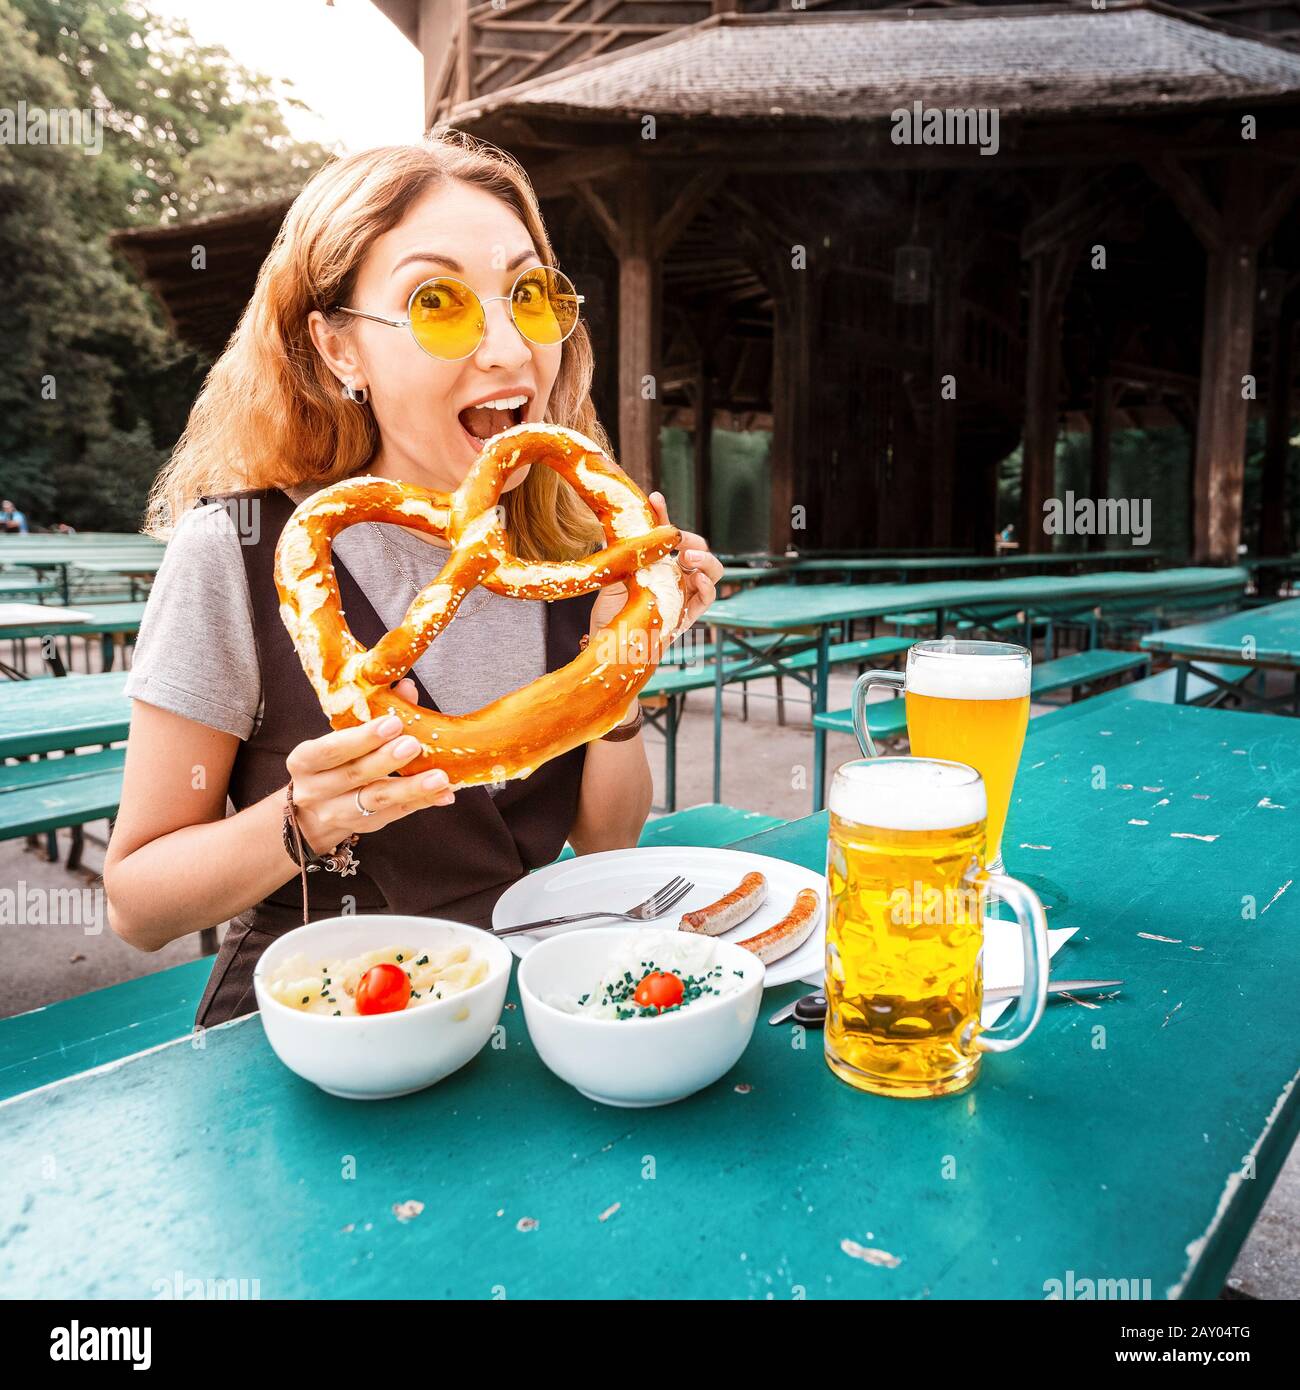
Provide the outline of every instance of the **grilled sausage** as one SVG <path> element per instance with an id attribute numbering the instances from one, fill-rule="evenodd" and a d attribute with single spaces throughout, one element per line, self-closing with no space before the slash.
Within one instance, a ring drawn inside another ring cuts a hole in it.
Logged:
<path id="1" fill-rule="evenodd" d="M 760 934 L 737 943 L 740 947 L 749 950 L 766 963 L 771 963 L 793 952 L 808 938 L 819 920 L 821 908 L 820 895 L 810 887 L 799 891 L 791 911 L 777 923 Z"/>
<path id="2" fill-rule="evenodd" d="M 703 908 L 683 914 L 680 925 L 680 930 L 717 937 L 748 918 L 763 902 L 767 895 L 767 879 L 761 872 L 750 872 L 745 875 L 738 886 L 723 897 Z"/>

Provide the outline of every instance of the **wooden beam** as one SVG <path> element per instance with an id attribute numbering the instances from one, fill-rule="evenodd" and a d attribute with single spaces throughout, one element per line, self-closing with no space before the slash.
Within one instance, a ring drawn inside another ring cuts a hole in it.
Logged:
<path id="1" fill-rule="evenodd" d="M 619 260 L 618 370 L 619 374 L 619 463 L 645 492 L 660 486 L 659 410 L 659 264 L 653 249 L 654 189 L 648 177 L 629 178 L 620 188 L 618 224 L 621 229 Z"/>
<path id="2" fill-rule="evenodd" d="M 453 0 L 457 6 L 456 19 L 456 56 L 457 64 L 453 102 L 458 103 L 469 100 L 472 92 L 472 37 L 469 16 L 469 0 Z"/>
<path id="3" fill-rule="evenodd" d="M 538 197 L 553 197 L 568 193 L 577 195 L 582 186 L 590 186 L 606 180 L 622 178 L 633 166 L 634 160 L 626 151 L 616 146 L 604 149 L 581 150 L 560 155 L 545 162 L 529 162 L 529 172 Z"/>
<path id="4" fill-rule="evenodd" d="M 1111 453 L 1111 436 L 1114 396 L 1114 387 L 1110 376 L 1103 375 L 1094 379 L 1090 429 L 1090 493 L 1094 500 L 1108 497 Z M 1108 539 L 1099 533 L 1091 537 L 1091 549 L 1103 549 Z"/>
<path id="5" fill-rule="evenodd" d="M 589 184 L 575 184 L 572 190 L 579 201 L 588 212 L 612 253 L 617 257 L 621 255 L 624 242 L 624 233 L 617 218 L 602 196 Z"/>
<path id="6" fill-rule="evenodd" d="M 1028 259 L 1047 251 L 1061 241 L 1075 237 L 1085 229 L 1095 231 L 1126 190 L 1114 177 L 1111 170 L 1106 170 L 1082 182 L 1037 215 L 1025 226 L 1021 238 L 1021 257 Z"/>
<path id="7" fill-rule="evenodd" d="M 1169 195 L 1192 230 L 1207 250 L 1218 247 L 1222 241 L 1223 229 L 1221 213 L 1213 205 L 1200 180 L 1186 164 L 1171 156 L 1167 155 L 1148 162 L 1147 167 L 1152 177 Z"/>
<path id="8" fill-rule="evenodd" d="M 1250 371 L 1258 249 L 1264 224 L 1263 167 L 1259 161 L 1240 155 L 1227 161 L 1223 196 L 1216 206 L 1201 180 L 1171 158 L 1150 165 L 1153 176 L 1165 187 L 1206 249 L 1206 262 L 1200 383 L 1193 474 L 1193 552 L 1197 563 L 1234 563 L 1241 536 L 1246 429 L 1249 407 L 1242 380 Z M 1268 201 L 1271 216 L 1276 203 Z"/>
<path id="9" fill-rule="evenodd" d="M 768 548 L 779 555 L 794 543 L 805 549 L 824 525 L 825 519 L 811 514 L 812 394 L 816 375 L 812 351 L 819 317 L 821 278 L 813 263 L 798 271 L 789 267 L 788 255 L 780 283 L 772 286 L 775 303 L 772 378 L 773 434 L 771 452 L 771 495 Z M 792 530 L 793 507 L 802 504 L 806 529 Z"/>
<path id="10" fill-rule="evenodd" d="M 1044 527 L 1044 505 L 1055 487 L 1055 454 L 1058 426 L 1064 296 L 1078 248 L 1076 243 L 1061 243 L 1030 260 L 1029 322 L 1026 349 L 1026 391 L 1023 448 L 1020 544 L 1023 552 L 1041 553 L 1051 549 Z"/>
<path id="11" fill-rule="evenodd" d="M 948 246 L 934 277 L 933 348 L 928 372 L 930 401 L 927 413 L 930 423 L 929 544 L 945 548 L 953 543 L 955 477 L 957 458 L 958 415 L 962 390 L 969 388 L 960 369 L 960 308 L 961 255 L 959 246 Z M 941 382 L 947 374 L 955 378 L 958 395 L 945 400 Z"/>
<path id="12" fill-rule="evenodd" d="M 1280 223 L 1300 194 L 1300 166 L 1296 166 L 1288 176 L 1282 177 L 1266 197 L 1257 215 L 1255 235 L 1258 244 L 1269 240 Z"/>
<path id="13" fill-rule="evenodd" d="M 669 206 L 657 219 L 654 234 L 655 254 L 661 258 L 666 256 L 674 243 L 701 209 L 720 189 L 725 182 L 725 173 L 711 168 L 700 171 L 677 189 Z"/>
<path id="14" fill-rule="evenodd" d="M 694 391 L 693 461 L 693 507 L 694 529 L 708 540 L 712 530 L 711 499 L 711 452 L 713 417 L 712 364 L 708 356 L 701 356 L 698 360 Z"/>
<path id="15" fill-rule="evenodd" d="M 1271 325 L 1271 365 L 1267 404 L 1267 426 L 1261 478 L 1261 520 L 1259 550 L 1262 555 L 1273 556 L 1286 554 L 1290 551 L 1286 488 L 1291 414 L 1291 380 L 1292 346 L 1296 320 L 1281 303 Z"/>

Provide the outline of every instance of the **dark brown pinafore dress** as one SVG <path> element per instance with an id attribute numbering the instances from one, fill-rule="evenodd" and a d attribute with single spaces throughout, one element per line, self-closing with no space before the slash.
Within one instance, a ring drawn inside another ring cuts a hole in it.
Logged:
<path id="1" fill-rule="evenodd" d="M 386 912 L 443 917 L 487 928 L 497 899 L 516 880 L 559 856 L 576 815 L 586 750 L 582 745 L 539 766 L 528 778 L 511 781 L 494 796 L 483 786 L 461 789 L 450 806 L 425 808 L 361 838 L 353 848 L 361 864 L 356 874 L 345 877 L 321 869 L 308 875 L 310 920 L 350 913 Z M 237 811 L 287 787 L 286 755 L 299 743 L 331 731 L 280 616 L 273 571 L 275 545 L 295 505 L 282 491 L 270 489 L 203 499 L 207 501 L 258 499 L 261 522 L 256 543 L 240 546 L 247 575 L 265 708 L 259 726 L 237 751 L 228 793 Z M 283 886 L 230 922 L 196 1015 L 195 1026 L 212 1026 L 256 1010 L 252 971 L 272 939 L 303 923 L 301 877 L 295 873 Z M 555 671 L 576 657 L 595 599 L 595 593 L 546 603 L 546 670 Z M 334 566 L 350 631 L 367 647 L 373 647 L 387 629 L 347 569 L 336 557 Z M 438 709 L 418 677 L 414 677 L 422 707 Z"/>

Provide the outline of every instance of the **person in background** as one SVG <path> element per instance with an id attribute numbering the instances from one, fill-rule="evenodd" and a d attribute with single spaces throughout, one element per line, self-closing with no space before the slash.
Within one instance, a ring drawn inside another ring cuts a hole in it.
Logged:
<path id="1" fill-rule="evenodd" d="M 0 530 L 10 533 L 28 533 L 29 529 L 25 514 L 16 508 L 11 500 L 5 499 L 0 504 Z"/>

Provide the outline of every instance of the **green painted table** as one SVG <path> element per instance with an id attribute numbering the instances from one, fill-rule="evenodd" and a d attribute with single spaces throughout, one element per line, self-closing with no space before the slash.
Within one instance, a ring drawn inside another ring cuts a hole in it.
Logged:
<path id="1" fill-rule="evenodd" d="M 128 673 L 119 671 L 94 675 L 72 675 L 61 678 L 47 677 L 0 685 L 0 759 L 125 740 L 130 729 L 131 701 L 123 692 Z"/>
<path id="2" fill-rule="evenodd" d="M 5 605 L 0 605 L 0 641 L 24 641 L 31 638 L 64 637 L 68 667 L 71 667 L 71 638 L 99 636 L 100 640 L 102 671 L 109 671 L 114 667 L 118 640 L 138 634 L 145 606 L 144 602 L 121 602 L 119 603 L 77 605 L 70 611 L 86 614 L 80 621 L 61 617 L 62 607 L 57 605 L 45 605 L 42 613 L 30 615 L 34 621 L 12 620 L 4 611 Z"/>
<path id="3" fill-rule="evenodd" d="M 713 626 L 716 645 L 719 630 L 730 632 L 735 643 L 753 658 L 749 666 L 727 667 L 727 680 L 753 679 L 774 672 L 775 639 L 765 646 L 741 633 L 782 634 L 794 628 L 814 629 L 818 656 L 812 688 L 812 715 L 826 712 L 831 628 L 858 619 L 879 618 L 896 611 L 934 611 L 937 631 L 943 631 L 946 618 L 982 618 L 992 621 L 1022 611 L 1057 618 L 1071 617 L 1110 602 L 1199 597 L 1207 603 L 1238 598 L 1248 582 L 1247 571 L 1239 568 L 1187 567 L 1155 572 L 1110 571 L 1078 576 L 1030 576 L 1008 579 L 955 580 L 902 584 L 811 585 L 781 584 L 764 586 L 714 603 L 704 619 Z M 715 657 L 712 800 L 722 802 L 722 663 Z M 825 770 L 825 729 L 814 726 L 812 793 L 814 810 L 820 809 Z"/>
<path id="4" fill-rule="evenodd" d="M 1220 689 L 1232 690 L 1250 706 L 1273 711 L 1289 705 L 1293 713 L 1300 714 L 1300 599 L 1248 609 L 1204 623 L 1193 624 L 1151 634 L 1142 639 L 1143 648 L 1175 657 L 1178 672 L 1176 702 L 1185 702 L 1189 674 L 1204 678 Z M 1256 671 L 1275 670 L 1292 674 L 1292 691 L 1270 694 L 1263 688 L 1263 677 L 1257 690 L 1240 683 L 1228 684 L 1197 661 L 1247 667 Z"/>
<path id="5" fill-rule="evenodd" d="M 1162 552 L 1136 547 L 1099 551 L 985 556 L 920 553 L 905 555 L 848 555 L 841 557 L 783 557 L 767 565 L 725 565 L 721 583 L 742 585 L 779 579 L 795 583 L 801 576 L 816 580 L 823 575 L 841 575 L 845 583 L 853 583 L 855 575 L 870 574 L 896 576 L 901 581 L 920 573 L 985 576 L 996 573 L 1035 570 L 1048 572 L 1066 569 L 1090 570 L 1099 566 L 1132 563 L 1151 565 L 1159 561 Z"/>
<path id="6" fill-rule="evenodd" d="M 23 538 L 23 543 L 15 545 L 0 542 L 0 564 L 32 568 L 40 576 L 47 570 L 58 571 L 58 587 L 65 605 L 71 602 L 71 570 L 85 568 L 97 572 L 95 566 L 108 564 L 107 572 L 114 573 L 119 562 L 131 572 L 142 566 L 152 578 L 165 548 L 164 544 L 148 536 L 124 535 L 119 537 L 50 535 Z"/>
<path id="7" fill-rule="evenodd" d="M 818 1035 L 760 1023 L 748 1051 L 728 1076 L 703 1093 L 663 1110 L 615 1111 L 586 1101 L 540 1066 L 517 1006 L 503 1013 L 506 1043 L 426 1093 L 373 1106 L 332 1099 L 291 1075 L 273 1058 L 256 1015 L 127 1059 L 17 1096 L 1 1105 L 0 1292 L 11 1296 L 149 1296 L 160 1278 L 258 1279 L 261 1297 L 1041 1297 L 1051 1279 L 1150 1279 L 1153 1297 L 1215 1295 L 1300 1125 L 1300 1045 L 1289 999 L 1300 964 L 1300 889 L 1291 890 L 1300 795 L 1300 725 L 1267 717 L 1129 701 L 1037 735 L 1025 758 L 1008 826 L 1008 863 L 1042 890 L 1054 925 L 1080 928 L 1065 950 L 1070 970 L 1125 978 L 1121 994 L 1096 1008 L 1056 1003 L 1022 1051 L 989 1059 L 975 1089 L 940 1101 L 907 1103 L 859 1094 L 825 1068 Z M 826 818 L 819 814 L 738 843 L 818 869 L 824 861 Z M 799 993 L 795 985 L 767 992 L 763 1014 Z M 402 1221 L 393 1208 L 414 1200 L 424 1209 Z"/>

